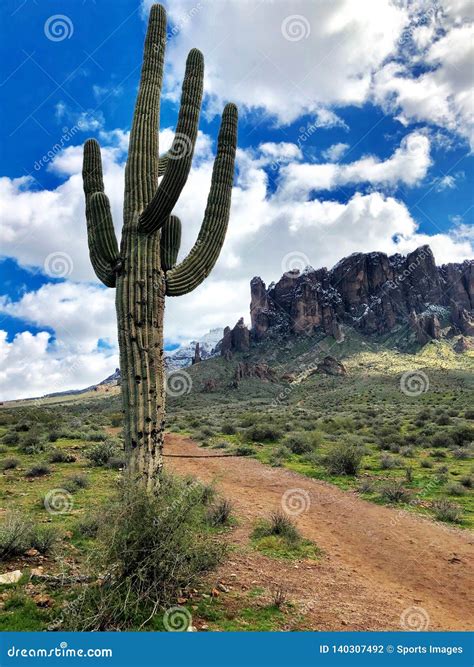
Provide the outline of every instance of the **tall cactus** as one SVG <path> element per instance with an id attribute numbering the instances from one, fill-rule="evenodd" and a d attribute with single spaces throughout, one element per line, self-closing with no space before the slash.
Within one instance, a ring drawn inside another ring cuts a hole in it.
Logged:
<path id="1" fill-rule="evenodd" d="M 116 239 L 108 197 L 104 192 L 100 148 L 96 140 L 87 140 L 84 147 L 83 176 L 90 259 L 96 274 L 107 287 L 115 287 L 124 418 L 124 434 L 128 471 L 151 491 L 158 485 L 162 463 L 163 433 L 165 413 L 165 381 L 163 359 L 163 320 L 165 296 L 180 296 L 192 291 L 207 277 L 216 262 L 225 238 L 229 217 L 237 135 L 237 107 L 232 104 L 226 105 L 222 117 L 211 185 L 203 221 L 196 243 L 184 260 L 176 265 L 181 235 L 181 222 L 172 212 L 189 175 L 198 129 L 203 86 L 204 62 L 200 50 L 192 49 L 187 58 L 176 132 L 170 152 L 160 159 L 158 141 L 160 98 L 166 35 L 166 14 L 162 5 L 154 4 L 151 9 L 145 44 L 140 83 L 132 126 L 125 175 L 124 217 L 120 250 Z"/>

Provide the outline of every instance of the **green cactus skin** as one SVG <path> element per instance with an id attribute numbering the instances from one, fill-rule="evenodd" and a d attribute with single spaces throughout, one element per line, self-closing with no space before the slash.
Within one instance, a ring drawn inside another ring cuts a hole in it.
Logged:
<path id="1" fill-rule="evenodd" d="M 87 140 L 84 147 L 83 175 L 90 259 L 96 275 L 107 287 L 116 287 L 116 303 L 124 417 L 124 435 L 128 471 L 151 492 L 157 488 L 162 468 L 163 435 L 165 415 L 165 376 L 163 360 L 163 320 L 165 296 L 178 296 L 192 291 L 205 279 L 215 265 L 225 238 L 229 218 L 237 136 L 237 107 L 227 104 L 223 112 L 210 190 L 203 222 L 197 241 L 187 257 L 176 265 L 181 239 L 181 221 L 171 213 L 189 176 L 197 134 L 202 97 L 204 66 L 202 53 L 194 48 L 188 55 L 175 137 L 170 151 L 160 158 L 158 144 L 159 114 L 166 35 L 166 14 L 163 6 L 155 4 L 151 9 L 145 45 L 141 77 L 132 126 L 125 176 L 124 220 L 119 251 L 112 220 L 109 201 L 104 191 L 99 143 L 94 140 Z"/>

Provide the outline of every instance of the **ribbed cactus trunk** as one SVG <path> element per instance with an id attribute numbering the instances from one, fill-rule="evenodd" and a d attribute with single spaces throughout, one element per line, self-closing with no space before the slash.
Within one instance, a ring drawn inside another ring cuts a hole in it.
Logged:
<path id="1" fill-rule="evenodd" d="M 166 32 L 166 13 L 161 5 L 152 5 L 146 40 L 140 85 L 130 137 L 130 144 L 125 176 L 124 219 L 120 251 L 115 235 L 108 199 L 104 192 L 100 148 L 94 139 L 85 143 L 83 173 L 90 258 L 97 276 L 107 287 L 115 287 L 124 421 L 124 437 L 128 472 L 151 491 L 158 485 L 161 471 L 165 409 L 165 377 L 163 359 L 163 320 L 165 296 L 180 296 L 196 288 L 209 274 L 218 258 L 225 236 L 229 217 L 237 134 L 237 109 L 231 103 L 224 108 L 207 206 L 198 239 L 187 257 L 176 266 L 181 236 L 181 222 L 172 212 L 190 171 L 199 122 L 204 66 L 202 54 L 194 48 L 188 55 L 175 138 L 168 154 L 159 159 L 158 141 L 159 111 Z M 163 176 L 159 187 L 158 176 Z"/>

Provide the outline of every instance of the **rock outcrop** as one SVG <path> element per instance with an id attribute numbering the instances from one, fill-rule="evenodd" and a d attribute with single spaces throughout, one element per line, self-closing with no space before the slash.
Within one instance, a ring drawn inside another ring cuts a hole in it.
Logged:
<path id="1" fill-rule="evenodd" d="M 406 327 L 407 334 L 413 331 L 420 344 L 441 337 L 441 321 L 450 322 L 458 332 L 467 335 L 474 335 L 474 260 L 437 267 L 430 246 L 422 246 L 405 257 L 398 254 L 390 256 L 380 252 L 356 253 L 343 259 L 330 270 L 307 267 L 302 273 L 295 271 L 288 272 L 276 283 L 267 288 L 261 278 L 256 277 L 251 280 L 251 338 L 257 341 L 271 334 L 310 334 L 318 330 L 340 341 L 343 337 L 343 325 L 353 327 L 365 335 L 381 335 Z"/>
<path id="2" fill-rule="evenodd" d="M 243 318 L 240 318 L 232 330 L 230 327 L 225 327 L 223 338 L 220 344 L 220 354 L 229 360 L 232 356 L 232 352 L 247 352 L 250 347 L 250 332 L 244 322 Z"/>
<path id="3" fill-rule="evenodd" d="M 194 354 L 192 360 L 192 365 L 196 364 L 201 362 L 202 360 L 200 353 L 200 346 L 198 341 L 195 346 L 195 349 Z"/>

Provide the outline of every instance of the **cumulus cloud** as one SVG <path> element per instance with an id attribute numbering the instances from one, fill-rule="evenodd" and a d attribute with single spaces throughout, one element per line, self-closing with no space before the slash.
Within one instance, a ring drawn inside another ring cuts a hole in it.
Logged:
<path id="1" fill-rule="evenodd" d="M 332 145 L 322 153 L 323 158 L 331 162 L 336 162 L 346 153 L 349 148 L 349 144 L 343 143 L 340 142 Z"/>
<path id="2" fill-rule="evenodd" d="M 260 108 L 283 124 L 291 122 L 306 112 L 315 115 L 322 126 L 338 124 L 339 120 L 330 107 L 364 103 L 370 92 L 372 72 L 381 66 L 385 59 L 397 49 L 398 40 L 409 20 L 407 11 L 389 0 L 379 0 L 364 11 L 360 4 L 347 0 L 334 0 L 330 2 L 315 2 L 311 0 L 293 0 L 289 2 L 247 2 L 240 0 L 225 0 L 219 3 L 212 0 L 174 0 L 167 4 L 170 23 L 167 48 L 168 96 L 178 98 L 187 53 L 191 47 L 201 48 L 206 62 L 205 89 L 208 99 L 207 110 L 209 114 L 219 113 L 225 101 L 232 100 L 249 109 Z M 153 1 L 145 0 L 142 7 L 148 9 Z"/>

